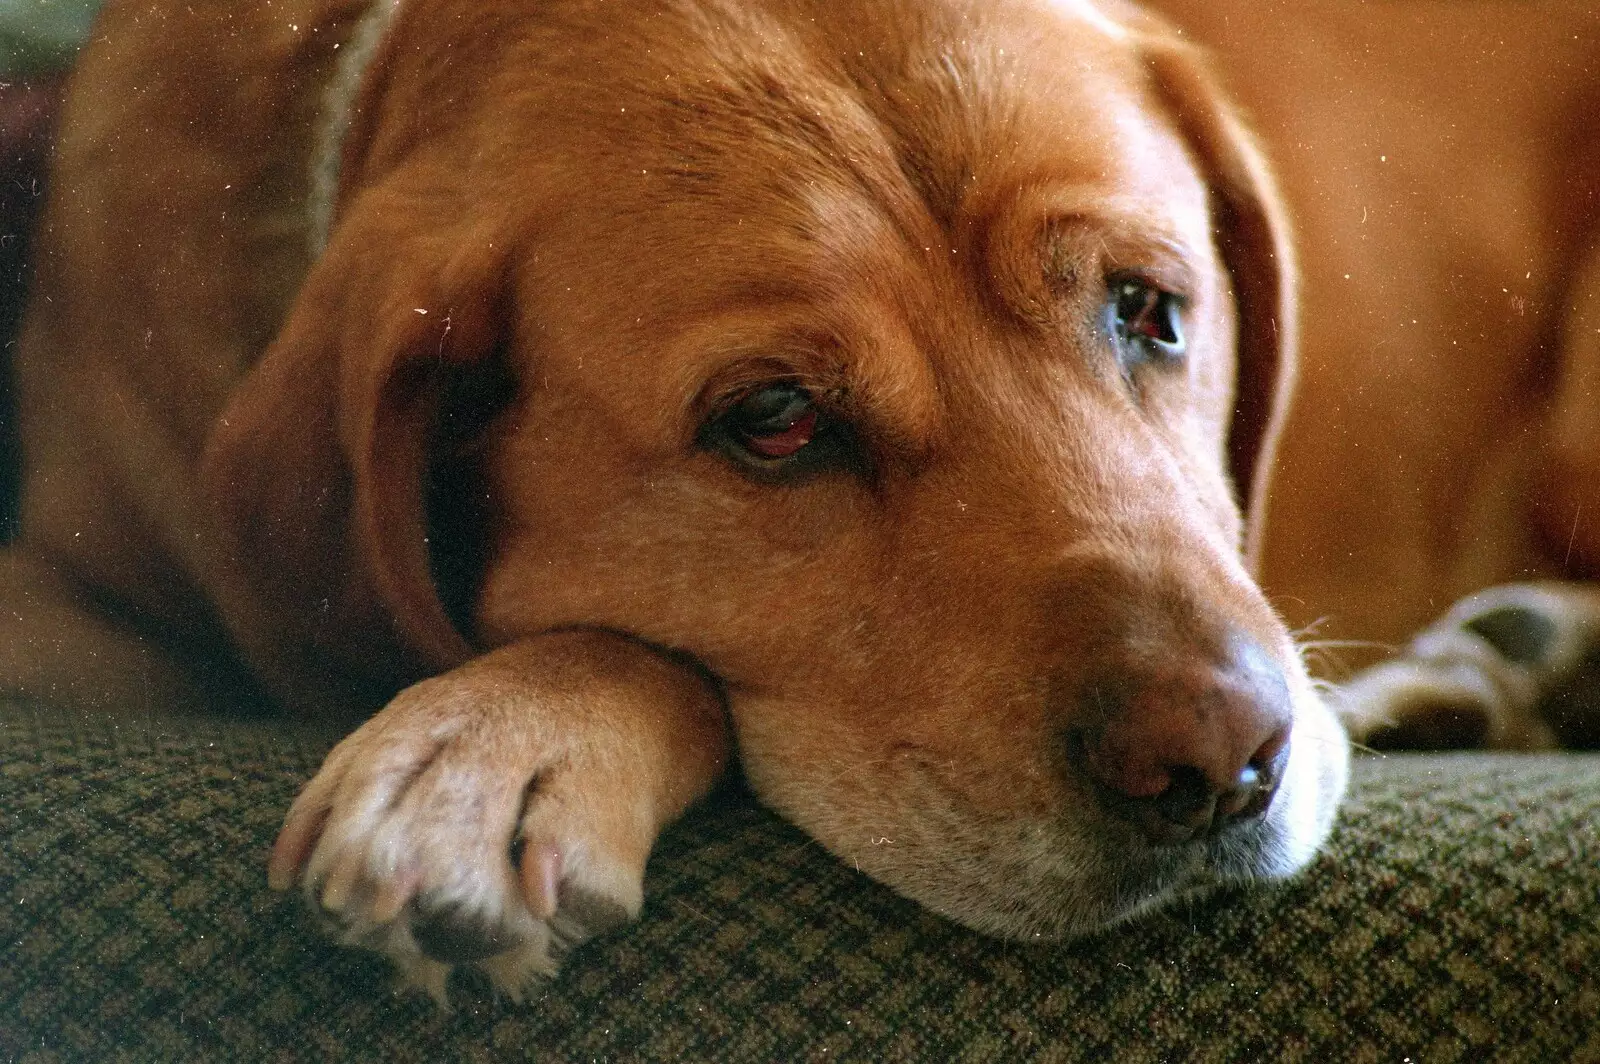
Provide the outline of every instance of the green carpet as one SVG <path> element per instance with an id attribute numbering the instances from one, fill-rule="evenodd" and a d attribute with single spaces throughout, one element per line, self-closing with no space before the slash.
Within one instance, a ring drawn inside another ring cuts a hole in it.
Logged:
<path id="1" fill-rule="evenodd" d="M 1353 796 L 1327 853 L 1304 878 L 1273 890 L 1229 894 L 1076 944 L 1027 945 L 987 940 L 927 914 L 842 865 L 794 829 L 739 796 L 699 810 L 665 837 L 651 863 L 643 921 L 574 953 L 559 976 L 521 1006 L 495 997 L 485 983 L 458 981 L 449 1014 L 419 995 L 393 997 L 383 963 L 325 943 L 299 901 L 266 891 L 264 857 L 294 790 L 315 768 L 331 736 L 207 719 L 78 726 L 11 705 L 0 712 L 0 1061 L 639 1060 L 776 1060 L 1479 1061 L 1600 1061 L 1600 756 L 1407 756 L 1357 762 Z"/>

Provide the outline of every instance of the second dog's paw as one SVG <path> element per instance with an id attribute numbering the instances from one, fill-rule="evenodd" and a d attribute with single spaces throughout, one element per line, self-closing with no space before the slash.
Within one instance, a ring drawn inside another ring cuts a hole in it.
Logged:
<path id="1" fill-rule="evenodd" d="M 607 748 L 605 733 L 576 737 L 549 722 L 566 714 L 524 704 L 480 681 L 447 676 L 417 684 L 338 746 L 293 805 L 272 855 L 269 880 L 279 890 L 300 882 L 314 906 L 336 925 L 345 941 L 381 952 L 396 962 L 406 983 L 423 987 L 444 1003 L 448 975 L 454 965 L 475 965 L 513 997 L 538 976 L 551 973 L 563 948 L 634 918 L 641 908 L 644 865 L 657 828 L 652 796 L 619 752 Z"/>
<path id="2" fill-rule="evenodd" d="M 1595 724 L 1592 708 L 1574 707 L 1571 696 L 1574 681 L 1591 673 L 1600 639 L 1600 595 L 1571 584 L 1512 584 L 1495 587 L 1464 598 L 1437 622 L 1419 634 L 1401 654 L 1362 673 L 1339 689 L 1335 700 L 1351 735 L 1374 746 L 1432 749 L 1474 747 L 1505 749 L 1545 749 L 1573 742 L 1574 730 Z"/>

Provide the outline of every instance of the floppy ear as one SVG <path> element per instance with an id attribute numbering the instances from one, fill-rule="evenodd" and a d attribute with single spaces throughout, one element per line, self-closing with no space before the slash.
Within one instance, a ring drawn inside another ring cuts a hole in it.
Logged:
<path id="1" fill-rule="evenodd" d="M 1245 557 L 1252 571 L 1256 570 L 1265 518 L 1268 486 L 1277 440 L 1286 418 L 1295 378 L 1297 332 L 1296 269 L 1285 210 L 1265 159 L 1194 49 L 1163 30 L 1142 39 L 1143 52 L 1157 87 L 1193 151 L 1211 191 L 1214 233 L 1230 277 L 1237 306 L 1237 369 L 1227 457 L 1238 501 L 1246 516 Z"/>
<path id="2" fill-rule="evenodd" d="M 441 398 L 462 375 L 498 361 L 504 253 L 491 234 L 439 216 L 445 205 L 379 193 L 353 204 L 329 247 L 312 269 L 279 336 L 234 393 L 209 442 L 202 474 L 227 557 L 218 560 L 227 576 L 219 600 L 228 621 L 250 658 L 285 698 L 377 704 L 409 680 L 455 666 L 472 653 L 436 590 L 429 541 L 429 458 L 441 439 Z"/>

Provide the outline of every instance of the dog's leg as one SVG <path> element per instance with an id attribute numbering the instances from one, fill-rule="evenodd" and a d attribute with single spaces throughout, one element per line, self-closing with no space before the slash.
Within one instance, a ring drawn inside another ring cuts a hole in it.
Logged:
<path id="1" fill-rule="evenodd" d="M 659 830 L 711 787 L 724 766 L 728 746 L 722 700 L 703 677 L 645 646 L 608 633 L 577 631 L 544 635 L 508 646 L 411 688 L 340 744 L 294 803 L 271 857 L 270 880 L 280 890 L 301 881 L 313 903 L 343 927 L 347 941 L 379 950 L 395 961 L 407 983 L 423 986 L 442 1001 L 451 965 L 473 963 L 514 996 L 537 975 L 551 973 L 559 949 L 633 917 L 641 910 L 644 865 Z"/>
<path id="2" fill-rule="evenodd" d="M 0 549 L 0 694 L 25 702 L 116 719 L 140 715 L 151 708 L 195 710 L 206 705 L 206 694 L 162 644 L 108 614 L 92 597 L 51 566 L 20 547 Z"/>
<path id="3" fill-rule="evenodd" d="M 1363 672 L 1336 692 L 1336 705 L 1352 738 L 1372 746 L 1437 749 L 1463 747 L 1526 749 L 1593 745 L 1600 740 L 1600 589 L 1577 583 L 1506 584 L 1468 596 L 1417 637 L 1400 655 Z"/>

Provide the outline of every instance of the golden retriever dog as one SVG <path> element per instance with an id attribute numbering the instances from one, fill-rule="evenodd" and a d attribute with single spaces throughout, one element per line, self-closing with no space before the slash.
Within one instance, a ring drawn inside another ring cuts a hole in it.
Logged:
<path id="1" fill-rule="evenodd" d="M 842 858 L 930 908 L 987 933 L 1047 938 L 1093 931 L 1220 885 L 1282 878 L 1305 866 L 1330 831 L 1349 767 L 1342 711 L 1363 733 L 1544 745 L 1560 737 L 1538 707 L 1573 677 L 1598 611 L 1577 579 L 1600 557 L 1600 422 L 1590 389 L 1600 369 L 1595 153 L 1580 104 L 1597 21 L 1574 2 L 1535 20 L 1481 5 L 1307 3 L 1290 26 L 1228 0 L 1151 13 L 1087 0 L 291 0 L 198 5 L 112 0 L 70 87 L 19 360 L 26 452 L 23 535 L 5 564 L 0 672 L 11 689 L 92 709 L 261 699 L 353 728 L 290 809 L 268 873 L 439 996 L 453 965 L 476 965 L 514 994 L 570 943 L 636 914 L 654 837 L 737 762 L 755 793 Z M 1473 600 L 1339 694 L 1312 680 L 1297 638 L 1398 645 L 1469 592 L 1524 581 Z M 1263 132 L 1288 192 L 1280 194 L 1250 122 Z"/>

